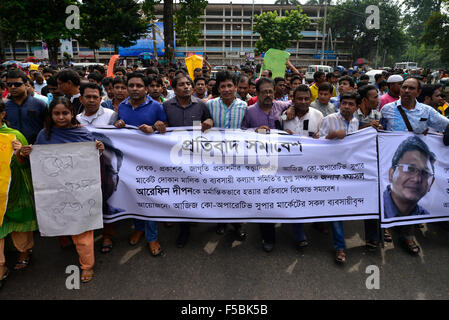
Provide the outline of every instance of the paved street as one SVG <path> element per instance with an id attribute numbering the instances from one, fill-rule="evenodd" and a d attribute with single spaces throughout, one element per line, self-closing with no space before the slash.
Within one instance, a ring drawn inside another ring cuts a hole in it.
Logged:
<path id="1" fill-rule="evenodd" d="M 250 236 L 245 242 L 235 242 L 231 227 L 223 237 L 214 233 L 214 224 L 194 224 L 189 244 L 183 249 L 176 248 L 175 243 L 178 227 L 167 228 L 160 224 L 160 239 L 165 252 L 165 257 L 152 258 L 143 241 L 135 247 L 128 245 L 127 239 L 132 230 L 131 221 L 121 221 L 116 224 L 117 233 L 113 252 L 107 255 L 99 253 L 100 233 L 96 231 L 96 263 L 94 280 L 87 284 L 81 284 L 81 290 L 68 290 L 65 286 L 66 277 L 65 268 L 69 265 L 78 263 L 75 249 L 60 250 L 56 238 L 42 238 L 36 234 L 36 243 L 32 263 L 26 271 L 12 272 L 0 294 L 0 299 L 41 299 L 48 300 L 71 299 L 193 299 L 229 300 L 240 299 L 258 300 L 269 299 L 444 299 L 449 299 L 449 232 L 434 224 L 429 224 L 417 231 L 417 240 L 423 249 L 419 257 L 413 257 L 390 243 L 379 253 L 366 253 L 363 246 L 363 221 L 345 222 L 348 262 L 344 267 L 334 264 L 331 235 L 322 235 L 308 224 L 305 229 L 311 245 L 300 254 L 294 248 L 290 225 L 285 224 L 277 228 L 277 244 L 271 255 L 262 251 L 258 226 L 254 224 L 245 224 Z M 367 290 L 365 283 L 368 276 L 365 271 L 370 264 L 380 267 L 380 289 Z M 16 255 L 11 251 L 7 256 L 7 264 L 12 268 Z"/>

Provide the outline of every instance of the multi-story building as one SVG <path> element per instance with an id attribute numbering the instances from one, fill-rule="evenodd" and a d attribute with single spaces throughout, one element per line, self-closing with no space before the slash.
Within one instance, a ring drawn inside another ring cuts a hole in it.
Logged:
<path id="1" fill-rule="evenodd" d="M 226 64 L 239 65 L 252 59 L 256 42 L 260 39 L 260 35 L 252 32 L 254 24 L 253 16 L 263 12 L 276 10 L 281 17 L 288 10 L 295 9 L 295 6 L 289 5 L 259 4 L 234 4 L 231 2 L 219 4 L 209 4 L 201 17 L 203 33 L 201 37 L 202 46 L 189 47 L 176 38 L 176 46 L 175 55 L 177 59 L 182 59 L 190 53 L 207 55 L 209 62 L 214 65 L 222 65 Z M 323 18 L 325 9 L 323 5 L 309 6 L 302 6 L 303 13 L 307 14 L 311 21 L 310 27 L 302 32 L 303 38 L 298 41 L 292 41 L 292 47 L 285 49 L 291 54 L 290 61 L 297 66 L 304 66 L 321 63 L 321 52 L 324 43 L 324 51 L 329 53 L 323 56 L 325 64 L 332 65 L 342 65 L 349 66 L 351 62 L 351 55 L 344 42 L 334 37 L 336 33 L 327 29 L 324 40 L 318 21 Z M 95 58 L 93 50 L 81 46 L 74 39 L 72 43 L 74 61 L 88 61 L 107 62 L 114 51 L 113 47 L 104 43 L 99 50 L 95 50 Z M 16 46 L 16 58 L 20 61 L 33 54 L 35 50 L 42 49 L 38 47 L 33 47 L 25 41 L 17 41 Z M 163 6 L 159 4 L 156 8 L 156 16 L 159 21 L 163 21 Z M 6 49 L 7 59 L 12 59 L 12 46 Z M 138 57 L 127 57 L 128 63 L 134 63 Z M 152 52 L 154 48 L 147 48 Z"/>

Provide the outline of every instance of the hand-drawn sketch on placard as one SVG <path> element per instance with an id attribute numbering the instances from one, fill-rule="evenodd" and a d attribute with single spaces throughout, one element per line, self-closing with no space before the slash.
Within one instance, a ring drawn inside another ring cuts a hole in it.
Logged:
<path id="1" fill-rule="evenodd" d="M 99 156 L 94 142 L 77 143 L 54 144 L 48 145 L 35 145 L 30 157 L 36 205 L 36 210 L 39 227 L 42 236 L 76 235 L 89 230 L 103 228 L 102 211 L 102 200 Z"/>

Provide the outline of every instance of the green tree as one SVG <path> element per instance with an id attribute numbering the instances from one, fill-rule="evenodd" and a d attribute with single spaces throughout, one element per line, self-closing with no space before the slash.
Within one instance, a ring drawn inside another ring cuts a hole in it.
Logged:
<path id="1" fill-rule="evenodd" d="M 173 0 L 144 0 L 143 6 L 143 10 L 147 16 L 154 19 L 154 5 L 163 3 L 164 27 L 165 59 L 172 60 L 174 56 L 174 30 L 176 30 L 178 36 L 183 42 L 187 41 L 188 45 L 198 44 L 201 33 L 201 22 L 200 17 L 207 5 L 207 0 L 179 0 L 175 11 Z"/>
<path id="2" fill-rule="evenodd" d="M 301 32 L 310 25 L 310 20 L 307 15 L 303 14 L 299 6 L 294 10 L 286 11 L 284 17 L 279 17 L 277 11 L 265 12 L 254 17 L 254 31 L 260 34 L 261 38 L 256 44 L 255 53 L 259 54 L 266 51 L 271 48 L 284 50 L 290 46 L 292 41 L 299 40 L 303 37 Z"/>
<path id="3" fill-rule="evenodd" d="M 201 43 L 200 38 L 202 34 L 201 25 L 201 20 L 200 15 L 202 14 L 208 3 L 207 0 L 193 0 L 189 1 L 181 1 L 179 6 L 176 11 L 174 17 L 175 29 L 177 37 L 181 40 L 181 43 L 187 43 L 188 46 L 192 46 L 197 45 Z"/>
<path id="4" fill-rule="evenodd" d="M 424 26 L 426 22 L 434 12 L 439 12 L 441 8 L 442 0 L 402 0 L 401 5 L 407 8 L 407 9 L 403 18 L 403 23 L 405 27 L 406 25 L 407 34 L 411 39 L 410 43 L 414 43 L 417 41 L 424 31 Z"/>
<path id="5" fill-rule="evenodd" d="M 94 1 L 84 1 L 80 8 L 81 16 L 81 27 L 80 40 L 85 43 L 88 43 L 92 49 L 100 47 L 98 41 L 95 41 L 95 34 L 98 40 L 104 40 L 114 46 L 115 53 L 118 53 L 118 46 L 126 47 L 132 45 L 147 32 L 147 26 L 146 22 L 142 16 L 141 9 L 141 5 L 135 0 L 116 0 L 112 1 L 102 0 L 96 0 Z"/>
<path id="6" fill-rule="evenodd" d="M 10 0 L 6 1 L 0 1 L 0 40 L 1 38 L 0 47 L 0 60 L 5 60 L 5 52 L 6 44 L 11 44 L 13 51 L 13 59 L 16 60 L 16 42 L 20 39 L 28 39 L 33 40 L 37 38 L 37 32 L 29 22 L 34 18 L 34 13 L 28 9 L 32 6 L 32 0 Z"/>
<path id="7" fill-rule="evenodd" d="M 375 59 L 377 48 L 379 61 L 383 51 L 389 52 L 386 62 L 390 64 L 394 62 L 395 57 L 401 56 L 406 45 L 406 39 L 400 21 L 401 14 L 400 9 L 395 4 L 388 0 L 344 0 L 329 8 L 327 24 L 337 36 L 349 46 L 354 58 L 364 57 L 372 61 Z M 366 7 L 370 5 L 375 5 L 379 7 L 380 17 L 380 30 L 366 28 L 366 20 L 368 16 L 365 12 Z"/>
<path id="8" fill-rule="evenodd" d="M 447 14 L 440 12 L 434 12 L 426 22 L 424 27 L 424 31 L 421 38 L 422 43 L 428 46 L 435 46 L 440 55 L 441 63 L 443 63 L 446 67 L 449 66 L 449 54 L 448 56 L 449 48 L 449 18 Z M 449 5 L 449 1 L 444 1 L 444 5 L 446 10 Z"/>

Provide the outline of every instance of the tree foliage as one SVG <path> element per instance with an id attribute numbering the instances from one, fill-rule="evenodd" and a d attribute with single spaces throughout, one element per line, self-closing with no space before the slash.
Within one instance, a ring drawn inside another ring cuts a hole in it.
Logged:
<path id="1" fill-rule="evenodd" d="M 80 9 L 81 13 L 81 34 L 80 41 L 88 43 L 98 48 L 98 41 L 95 41 L 95 33 L 98 40 L 103 39 L 114 46 L 115 52 L 118 53 L 118 46 L 126 47 L 132 45 L 147 32 L 147 23 L 143 18 L 141 12 L 141 5 L 135 0 L 116 0 L 112 1 L 106 0 L 96 0 L 94 1 L 83 1 L 82 5 Z"/>
<path id="2" fill-rule="evenodd" d="M 297 0 L 276 0 L 274 4 L 279 5 L 300 5 L 299 1 Z"/>
<path id="3" fill-rule="evenodd" d="M 186 42 L 188 46 L 198 45 L 200 42 L 199 38 L 202 34 L 201 25 L 201 20 L 200 16 L 204 11 L 208 4 L 207 0 L 191 0 L 189 1 L 181 1 L 180 5 L 175 13 L 174 17 L 175 29 L 177 37 L 179 37 L 182 43 Z"/>
<path id="4" fill-rule="evenodd" d="M 393 57 L 402 55 L 402 52 L 406 46 L 406 39 L 400 21 L 401 14 L 400 8 L 390 1 L 386 0 L 346 0 L 337 2 L 337 5 L 329 8 L 327 24 L 337 36 L 350 46 L 354 58 L 363 57 L 373 61 L 376 55 L 377 41 L 379 41 L 379 58 L 385 50 Z M 367 6 L 374 5 L 379 6 L 380 18 L 380 30 L 366 28 L 366 20 L 368 16 L 365 12 Z"/>
<path id="5" fill-rule="evenodd" d="M 164 24 L 165 58 L 171 60 L 174 58 L 174 30 L 176 30 L 177 35 L 181 40 L 183 42 L 187 42 L 188 45 L 194 45 L 200 43 L 201 29 L 201 22 L 200 17 L 207 5 L 207 0 L 180 0 L 178 1 L 176 10 L 174 9 L 173 0 L 144 0 L 143 7 L 144 14 L 154 18 L 155 5 L 163 2 Z"/>
<path id="6" fill-rule="evenodd" d="M 438 51 L 440 55 L 441 62 L 447 66 L 449 65 L 449 58 L 448 54 L 449 50 L 449 19 L 448 15 L 441 12 L 434 12 L 426 22 L 424 28 L 421 39 L 422 43 L 426 44 L 428 46 L 436 46 Z M 444 4 L 447 6 L 447 2 Z"/>
<path id="7" fill-rule="evenodd" d="M 300 33 L 310 25 L 310 20 L 307 15 L 303 14 L 299 6 L 297 9 L 286 11 L 284 16 L 280 17 L 277 12 L 278 11 L 265 12 L 254 17 L 254 31 L 260 34 L 261 38 L 256 44 L 255 53 L 259 54 L 266 51 L 271 48 L 283 50 L 291 46 L 292 41 L 299 40 L 304 36 Z"/>

